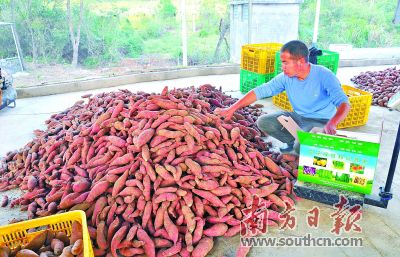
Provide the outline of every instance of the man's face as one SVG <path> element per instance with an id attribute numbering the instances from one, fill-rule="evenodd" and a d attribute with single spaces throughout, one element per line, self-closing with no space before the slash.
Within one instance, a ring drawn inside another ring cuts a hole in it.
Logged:
<path id="1" fill-rule="evenodd" d="M 285 75 L 292 77 L 296 76 L 300 70 L 301 65 L 304 61 L 304 58 L 300 58 L 292 56 L 290 53 L 285 51 L 280 54 L 280 56 L 282 64 L 282 69 Z"/>

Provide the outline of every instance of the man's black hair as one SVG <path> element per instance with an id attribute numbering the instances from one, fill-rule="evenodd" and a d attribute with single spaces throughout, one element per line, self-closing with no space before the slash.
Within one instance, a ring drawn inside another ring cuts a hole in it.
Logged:
<path id="1" fill-rule="evenodd" d="M 300 58 L 304 57 L 305 61 L 308 62 L 309 56 L 309 51 L 305 43 L 299 40 L 292 40 L 283 45 L 281 49 L 281 53 L 286 52 L 290 53 L 293 57 Z"/>

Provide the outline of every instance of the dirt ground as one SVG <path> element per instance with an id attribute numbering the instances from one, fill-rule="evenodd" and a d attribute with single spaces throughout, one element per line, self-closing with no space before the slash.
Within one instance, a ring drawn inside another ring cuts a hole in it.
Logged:
<path id="1" fill-rule="evenodd" d="M 22 72 L 18 72 L 13 75 L 14 85 L 17 88 L 22 88 L 49 84 L 68 81 L 85 80 L 96 78 L 111 77 L 136 73 L 140 73 L 152 71 L 166 70 L 167 69 L 176 68 L 176 63 L 172 60 L 153 56 L 149 56 L 139 59 L 127 58 L 120 61 L 120 62 L 109 67 L 101 67 L 92 69 L 83 67 L 74 68 L 69 64 L 41 64 L 25 63 L 26 71 Z"/>

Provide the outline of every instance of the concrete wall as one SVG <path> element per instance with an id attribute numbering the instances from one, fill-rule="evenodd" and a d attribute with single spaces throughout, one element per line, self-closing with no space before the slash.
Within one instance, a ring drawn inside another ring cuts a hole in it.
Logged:
<path id="1" fill-rule="evenodd" d="M 274 42 L 284 43 L 291 40 L 298 38 L 298 29 L 300 4 L 303 3 L 303 0 L 253 0 L 251 23 L 251 43 Z M 231 1 L 230 11 L 231 15 L 230 20 L 230 42 L 231 62 L 240 63 L 241 50 L 241 46 L 249 43 L 248 36 L 248 1 L 241 1 Z"/>

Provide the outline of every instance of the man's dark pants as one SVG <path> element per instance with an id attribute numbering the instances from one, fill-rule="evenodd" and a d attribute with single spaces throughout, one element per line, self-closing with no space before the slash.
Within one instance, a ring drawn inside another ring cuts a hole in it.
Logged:
<path id="1" fill-rule="evenodd" d="M 282 125 L 277 119 L 278 117 L 282 115 L 291 117 L 299 126 L 303 130 L 308 132 L 315 127 L 324 127 L 329 120 L 327 119 L 322 119 L 306 118 L 294 112 L 285 112 L 281 111 L 283 112 L 278 112 L 270 114 L 266 114 L 259 117 L 257 121 L 257 124 L 260 130 L 284 143 L 290 144 L 294 143 L 295 139 Z M 296 152 L 299 152 L 299 147 L 297 143 L 294 148 Z"/>

